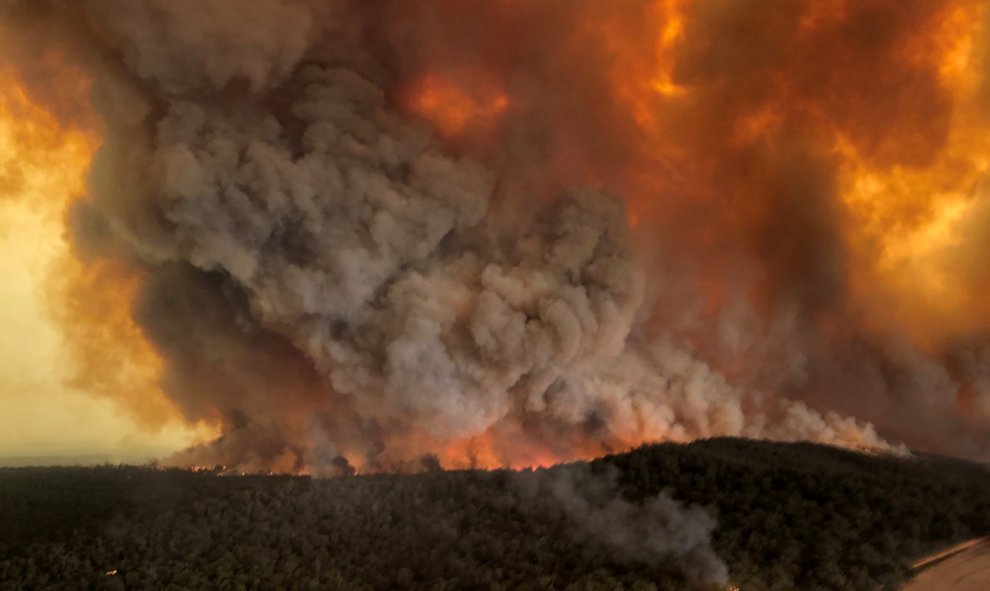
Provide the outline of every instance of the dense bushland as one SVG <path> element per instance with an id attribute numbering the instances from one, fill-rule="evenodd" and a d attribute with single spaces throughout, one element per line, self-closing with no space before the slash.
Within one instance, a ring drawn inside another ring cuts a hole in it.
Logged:
<path id="1" fill-rule="evenodd" d="M 603 459 L 619 467 L 626 490 L 641 498 L 663 488 L 673 488 L 676 497 L 706 506 L 720 525 L 714 533 L 714 548 L 728 564 L 733 579 L 744 591 L 781 590 L 852 590 L 895 589 L 907 577 L 912 559 L 957 541 L 990 533 L 990 468 L 949 458 L 876 456 L 807 443 L 784 444 L 740 439 L 715 439 L 686 445 L 662 444 Z"/>
<path id="2" fill-rule="evenodd" d="M 617 483 L 613 488 L 599 486 L 625 503 L 615 515 L 641 519 L 628 508 L 650 505 L 664 490 L 687 507 L 698 504 L 717 520 L 711 544 L 728 566 L 731 581 L 747 591 L 774 589 L 894 589 L 904 579 L 912 558 L 941 545 L 990 532 L 990 472 L 985 467 L 948 459 L 879 457 L 808 444 L 783 444 L 719 438 L 685 445 L 660 444 L 597 460 L 589 465 L 532 472 L 468 471 L 346 477 L 330 480 L 282 476 L 234 476 L 132 467 L 0 469 L 0 589 L 279 589 L 704 589 L 705 584 L 683 573 L 699 548 L 659 558 L 605 542 L 616 532 L 596 534 L 602 520 L 579 524 L 580 517 L 557 509 L 562 498 L 530 486 L 532 481 L 553 482 L 563 471 L 580 469 Z M 618 520 L 612 527 L 633 527 Z"/>

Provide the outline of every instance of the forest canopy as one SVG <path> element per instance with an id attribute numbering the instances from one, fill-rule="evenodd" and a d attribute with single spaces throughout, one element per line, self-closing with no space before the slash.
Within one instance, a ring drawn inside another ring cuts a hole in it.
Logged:
<path id="1" fill-rule="evenodd" d="M 219 476 L 216 471 L 197 472 L 126 466 L 0 469 L 0 589 L 272 589 L 716 589 L 732 584 L 748 591 L 895 589 L 908 576 L 911 560 L 940 546 L 990 532 L 990 471 L 985 466 L 939 457 L 875 456 L 806 443 L 785 444 L 735 439 L 716 439 L 686 444 L 656 444 L 589 462 L 531 471 L 431 471 L 418 474 L 349 476 L 331 479 L 271 475 Z"/>

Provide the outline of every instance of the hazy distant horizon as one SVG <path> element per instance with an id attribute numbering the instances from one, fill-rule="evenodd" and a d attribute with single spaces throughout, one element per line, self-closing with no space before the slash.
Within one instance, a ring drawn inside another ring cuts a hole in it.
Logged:
<path id="1" fill-rule="evenodd" d="M 92 466 L 110 464 L 122 464 L 141 465 L 167 456 L 170 452 L 164 451 L 160 453 L 135 453 L 129 454 L 109 453 L 82 453 L 76 454 L 64 453 L 0 455 L 0 468 L 21 467 L 81 466 Z"/>

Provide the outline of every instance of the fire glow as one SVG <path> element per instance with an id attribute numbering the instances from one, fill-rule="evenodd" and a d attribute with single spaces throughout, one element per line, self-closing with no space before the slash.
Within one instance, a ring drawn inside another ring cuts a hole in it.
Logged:
<path id="1" fill-rule="evenodd" d="M 498 118 L 508 109 L 509 101 L 505 94 L 495 93 L 493 97 L 486 93 L 477 91 L 473 92 L 463 89 L 453 80 L 442 78 L 434 74 L 428 74 L 423 80 L 414 86 L 410 103 L 411 110 L 431 122 L 442 135 L 452 139 L 469 128 L 475 131 L 490 129 L 497 124 Z"/>
<path id="2" fill-rule="evenodd" d="M 3 268 L 12 274 L 6 278 L 15 284 L 23 273 L 31 297 L 41 299 L 43 305 L 15 319 L 25 327 L 26 333 L 9 332 L 3 349 L 30 351 L 41 361 L 49 357 L 58 367 L 33 368 L 7 356 L 7 366 L 0 367 L 6 386 L 16 390 L 19 382 L 107 397 L 117 402 L 129 419 L 134 419 L 161 438 L 190 441 L 189 433 L 161 433 L 176 413 L 158 386 L 162 364 L 129 314 L 140 279 L 111 261 L 81 260 L 65 238 L 68 210 L 86 195 L 86 175 L 99 143 L 97 131 L 59 120 L 20 88 L 14 74 L 0 67 L 0 153 L 9 157 L 0 163 L 0 211 L 11 235 L 21 242 L 8 252 Z M 85 97 L 89 92 L 88 81 L 68 69 L 61 69 L 63 96 Z M 12 289 L 3 294 L 12 314 L 21 306 L 17 300 L 25 296 Z M 58 342 L 48 343 L 44 336 L 51 330 L 49 322 L 58 327 Z M 52 392 L 36 393 L 36 400 L 57 399 Z M 114 430 L 129 424 L 128 419 L 113 419 Z M 25 429 L 38 429 L 27 422 Z M 79 122 L 91 115 L 80 114 Z M 140 447 L 130 453 L 141 454 Z M 16 418 L 17 408 L 10 411 Z"/>
<path id="3" fill-rule="evenodd" d="M 241 21 L 229 0 L 212 0 L 209 17 L 163 6 L 177 30 L 206 31 L 195 43 L 161 27 L 145 8 L 133 7 L 131 29 L 110 18 L 64 34 L 102 47 L 93 57 L 104 147 L 94 164 L 92 196 L 78 197 L 97 142 L 92 135 L 67 140 L 66 177 L 52 180 L 73 197 L 90 234 L 69 228 L 73 254 L 65 261 L 59 323 L 83 364 L 78 385 L 111 398 L 154 429 L 165 415 L 220 426 L 223 437 L 175 456 L 175 464 L 230 466 L 235 472 L 418 469 L 425 457 L 445 467 L 541 466 L 626 449 L 646 442 L 726 435 L 809 440 L 890 450 L 907 445 L 983 457 L 990 448 L 990 359 L 986 228 L 990 225 L 987 58 L 987 9 L 977 0 L 809 1 L 753 7 L 683 0 L 535 3 L 483 0 L 389 3 L 375 10 L 342 6 L 333 24 L 304 2 L 258 2 L 271 26 Z M 29 162 L 38 148 L 20 141 L 13 151 Z M 22 96 L 8 77 L 5 96 Z"/>
<path id="4" fill-rule="evenodd" d="M 105 262 L 76 260 L 60 236 L 65 230 L 61 223 L 72 203 L 85 196 L 85 176 L 98 141 L 94 133 L 71 127 L 63 128 L 53 115 L 32 102 L 13 80 L 7 77 L 0 89 L 0 150 L 17 156 L 6 163 L 3 182 L 5 198 L 41 213 L 54 225 L 36 240 L 50 245 L 52 272 L 48 287 L 60 295 L 50 312 L 56 316 L 78 366 L 73 382 L 84 390 L 154 404 L 160 363 L 128 313 L 139 280 Z M 160 409 L 142 416 L 169 417 Z M 72 92 L 86 93 L 85 83 Z M 144 392 L 143 396 L 131 398 L 134 390 Z"/>

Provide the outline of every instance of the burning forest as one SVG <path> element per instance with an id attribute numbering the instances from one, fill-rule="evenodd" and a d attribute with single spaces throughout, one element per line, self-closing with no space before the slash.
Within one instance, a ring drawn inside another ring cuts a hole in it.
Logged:
<path id="1" fill-rule="evenodd" d="M 68 246 L 46 279 L 45 303 L 66 341 L 75 384 L 113 403 L 151 431 L 172 420 L 215 430 L 215 438 L 169 457 L 172 466 L 225 464 L 238 471 L 324 475 L 443 468 L 540 466 L 627 450 L 647 442 L 737 436 L 893 451 L 917 450 L 990 459 L 990 269 L 986 253 L 990 206 L 988 5 L 976 0 L 849 0 L 727 3 L 678 0 L 408 0 L 367 3 L 353 0 L 0 1 L 0 143 L 9 156 L 0 169 L 0 200 L 33 199 L 59 219 Z"/>

